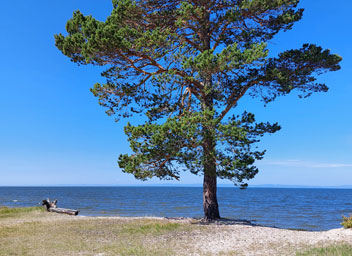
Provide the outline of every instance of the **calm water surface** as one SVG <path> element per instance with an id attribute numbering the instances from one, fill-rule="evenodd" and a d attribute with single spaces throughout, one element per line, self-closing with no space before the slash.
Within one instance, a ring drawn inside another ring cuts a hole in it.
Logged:
<path id="1" fill-rule="evenodd" d="M 71 208 L 80 210 L 80 215 L 101 216 L 156 216 L 179 217 L 202 217 L 202 188 L 198 187 L 0 187 L 0 205 L 15 207 L 39 205 L 44 198 L 58 199 L 58 207 Z M 340 227 L 341 216 L 352 214 L 352 189 L 310 189 L 252 188 L 241 190 L 234 188 L 218 188 L 218 197 L 221 217 L 248 220 L 256 224 L 275 227 L 314 230 L 326 230 Z"/>

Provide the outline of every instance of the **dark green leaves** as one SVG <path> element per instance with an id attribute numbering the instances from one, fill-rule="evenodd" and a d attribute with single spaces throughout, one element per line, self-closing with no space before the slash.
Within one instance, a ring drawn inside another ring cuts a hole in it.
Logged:
<path id="1" fill-rule="evenodd" d="M 260 141 L 260 137 L 268 133 L 270 134 L 282 129 L 277 123 L 273 124 L 267 123 L 255 123 L 254 114 L 245 112 L 241 117 L 237 116 L 233 116 L 226 124 L 219 125 L 218 131 L 219 150 L 218 148 L 217 157 L 218 161 L 217 168 L 218 177 L 231 180 L 235 183 L 243 184 L 243 180 L 248 180 L 254 177 L 258 170 L 253 164 L 257 160 L 262 160 L 265 151 L 261 151 L 253 150 L 253 147 L 256 148 L 256 143 Z"/>
<path id="2" fill-rule="evenodd" d="M 255 123 L 254 115 L 250 113 L 244 113 L 241 117 L 235 116 L 226 123 L 216 125 L 216 120 L 209 121 L 207 113 L 198 113 L 196 114 L 186 113 L 180 117 L 167 119 L 165 123 L 161 124 L 146 123 L 139 126 L 133 126 L 129 124 L 125 127 L 125 132 L 129 139 L 131 149 L 134 153 L 131 155 L 120 155 L 119 160 L 119 165 L 125 172 L 133 174 L 136 178 L 144 180 L 149 178 L 156 177 L 163 179 L 179 178 L 180 171 L 184 170 L 188 170 L 195 174 L 199 174 L 203 173 L 203 166 L 208 159 L 204 158 L 203 145 L 204 145 L 202 128 L 205 127 L 213 126 L 215 139 L 218 143 L 215 154 L 217 165 L 217 176 L 224 179 L 229 179 L 236 183 L 242 184 L 244 180 L 249 179 L 254 177 L 258 170 L 254 165 L 255 160 L 261 160 L 266 151 L 253 151 L 252 148 L 259 141 L 260 137 L 267 133 L 274 133 L 280 129 L 279 124 L 259 123 Z"/>
<path id="3" fill-rule="evenodd" d="M 258 72 L 258 85 L 256 89 L 261 91 L 263 96 L 264 101 L 268 102 L 273 100 L 278 96 L 287 94 L 295 89 L 301 91 L 301 97 L 309 97 L 313 92 L 326 92 L 329 88 L 324 84 L 316 83 L 316 75 L 324 73 L 328 71 L 335 71 L 340 69 L 339 63 L 342 59 L 339 55 L 331 54 L 329 50 L 324 50 L 320 47 L 310 44 L 306 44 L 300 49 L 286 51 L 280 54 L 278 58 L 271 58 L 267 60 L 265 66 Z"/>
<path id="4" fill-rule="evenodd" d="M 186 166 L 193 172 L 198 172 L 202 162 L 198 160 L 201 158 L 201 137 L 200 135 L 202 118 L 199 114 L 193 115 L 184 115 L 180 117 L 167 119 L 163 124 L 156 124 L 148 123 L 138 126 L 131 126 L 129 123 L 125 128 L 125 133 L 129 138 L 130 146 L 134 153 L 131 155 L 121 155 L 119 158 L 119 165 L 125 172 L 132 173 L 137 179 L 147 179 L 155 176 L 162 179 L 179 178 L 180 171 Z"/>

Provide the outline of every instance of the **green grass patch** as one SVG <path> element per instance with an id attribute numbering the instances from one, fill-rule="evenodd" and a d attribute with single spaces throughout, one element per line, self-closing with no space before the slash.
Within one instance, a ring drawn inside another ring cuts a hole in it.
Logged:
<path id="1" fill-rule="evenodd" d="M 180 224 L 176 223 L 149 223 L 151 224 L 137 225 L 131 225 L 125 226 L 122 231 L 131 234 L 151 234 L 155 235 L 164 233 L 165 232 L 177 230 L 179 227 L 180 229 Z"/>
<path id="2" fill-rule="evenodd" d="M 12 208 L 3 206 L 1 207 L 0 208 L 0 218 L 15 217 L 16 217 L 19 215 L 35 212 L 43 212 L 45 211 L 44 207 L 30 207 L 16 208 Z"/>
<path id="3" fill-rule="evenodd" d="M 348 256 L 352 255 L 352 246 L 343 244 L 344 245 L 336 245 L 320 248 L 315 248 L 308 250 L 304 252 L 300 252 L 295 255 L 300 256 Z"/>
<path id="4" fill-rule="evenodd" d="M 3 227 L 0 221 L 0 255 L 42 255 L 42 252 L 49 256 L 64 255 L 102 255 L 106 256 L 121 255 L 144 255 L 148 256 L 161 255 L 177 255 L 181 251 L 189 246 L 177 241 L 177 237 L 184 236 L 190 236 L 191 231 L 198 228 L 183 224 L 160 220 L 148 220 L 142 219 L 138 220 L 120 219 L 89 219 L 65 216 L 65 219 L 60 215 L 46 213 L 40 214 L 24 213 L 19 210 L 15 210 L 15 214 L 19 211 L 23 214 L 16 218 L 3 219 Z"/>
<path id="5" fill-rule="evenodd" d="M 103 251 L 109 255 L 133 256 L 154 256 L 158 255 L 167 256 L 173 256 L 177 254 L 178 253 L 174 251 L 170 248 L 151 248 L 147 246 L 143 245 L 130 245 L 127 247 L 118 247 L 108 246 L 103 249 Z"/>

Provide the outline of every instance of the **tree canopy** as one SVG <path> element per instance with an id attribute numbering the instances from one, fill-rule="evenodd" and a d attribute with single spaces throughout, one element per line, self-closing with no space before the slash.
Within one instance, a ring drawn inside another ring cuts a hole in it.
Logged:
<path id="1" fill-rule="evenodd" d="M 123 171 L 143 180 L 153 177 L 164 179 L 179 179 L 181 170 L 188 170 L 195 174 L 204 175 L 204 212 L 207 219 L 219 218 L 216 194 L 216 177 L 232 180 L 236 184 L 246 186 L 246 181 L 254 177 L 258 171 L 254 164 L 256 160 L 262 159 L 265 152 L 257 149 L 256 144 L 264 134 L 276 132 L 281 127 L 276 123 L 256 123 L 252 112 L 235 115 L 231 113 L 244 95 L 259 97 L 267 104 L 277 97 L 286 95 L 294 90 L 300 92 L 300 97 L 308 97 L 314 92 L 326 92 L 329 87 L 316 81 L 316 76 L 328 71 L 338 71 L 341 57 L 313 44 L 304 44 L 301 48 L 284 51 L 276 57 L 269 57 L 268 43 L 278 32 L 290 30 L 294 24 L 302 18 L 303 9 L 297 7 L 300 0 L 134 0 L 114 0 L 111 14 L 104 22 L 76 11 L 66 25 L 67 34 L 54 35 L 57 48 L 74 62 L 85 65 L 89 64 L 107 67 L 101 75 L 107 79 L 105 84 L 95 84 L 91 90 L 101 105 L 107 108 L 107 114 L 120 118 L 140 114 L 147 116 L 147 122 L 135 126 L 128 124 L 125 129 L 133 154 L 121 154 L 118 162 Z"/>

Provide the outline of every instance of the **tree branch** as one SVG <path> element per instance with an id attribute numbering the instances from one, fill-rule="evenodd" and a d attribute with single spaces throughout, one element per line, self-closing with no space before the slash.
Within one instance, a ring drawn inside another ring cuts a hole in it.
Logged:
<path id="1" fill-rule="evenodd" d="M 235 106 L 240 98 L 242 98 L 249 88 L 255 84 L 256 82 L 257 81 L 253 81 L 251 82 L 242 88 L 240 93 L 236 96 L 237 92 L 238 91 L 234 91 L 230 96 L 228 99 L 226 108 L 222 111 L 220 115 L 220 116 L 217 118 L 219 123 L 224 117 L 231 109 L 231 108 Z"/>

